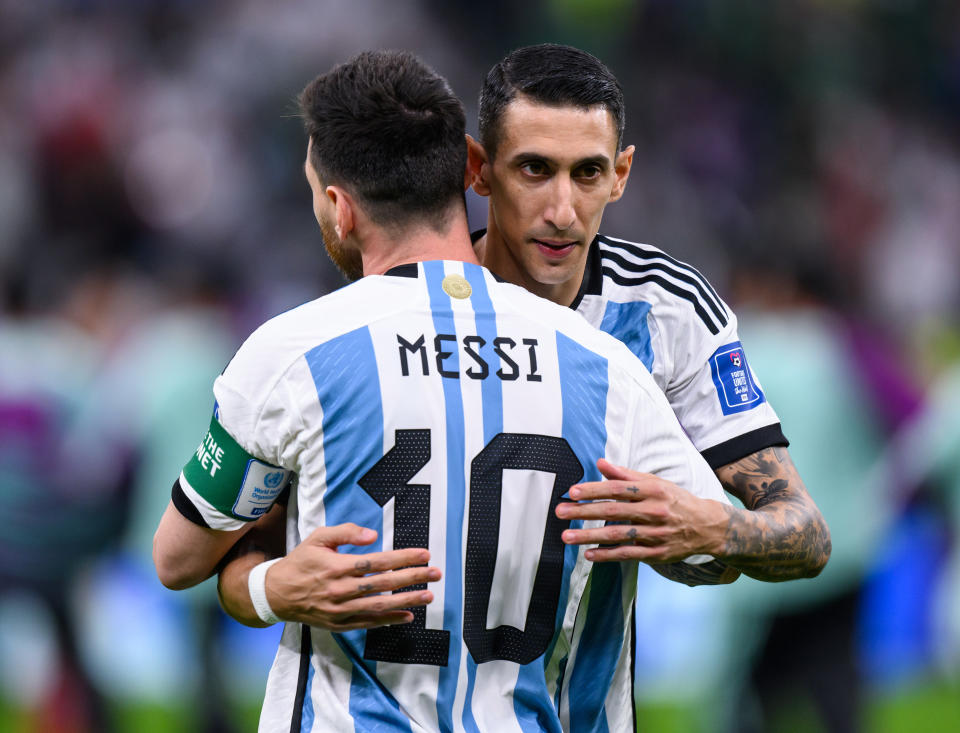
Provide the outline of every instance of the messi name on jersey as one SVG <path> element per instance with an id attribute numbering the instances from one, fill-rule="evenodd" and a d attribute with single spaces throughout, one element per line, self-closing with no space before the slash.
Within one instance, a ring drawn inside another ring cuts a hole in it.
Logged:
<path id="1" fill-rule="evenodd" d="M 493 375 L 502 380 L 513 381 L 522 378 L 530 382 L 541 382 L 541 376 L 538 372 L 538 341 L 534 338 L 498 336 L 490 342 L 478 335 L 466 335 L 459 338 L 455 334 L 437 333 L 429 347 L 426 337 L 422 334 L 407 336 L 397 334 L 400 372 L 405 377 L 421 375 L 428 376 L 433 372 L 445 378 L 459 379 L 461 374 L 470 379 L 483 380 Z"/>

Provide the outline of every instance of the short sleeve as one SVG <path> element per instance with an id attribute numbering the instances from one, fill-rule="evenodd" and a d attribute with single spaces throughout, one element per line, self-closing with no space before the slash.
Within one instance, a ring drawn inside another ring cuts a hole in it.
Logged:
<path id="1" fill-rule="evenodd" d="M 214 383 L 215 404 L 210 425 L 194 453 L 187 462 L 173 490 L 173 502 L 183 515 L 196 523 L 218 530 L 235 530 L 267 513 L 290 482 L 295 470 L 289 448 L 299 428 L 299 413 L 292 401 L 284 379 L 285 373 L 271 368 L 269 360 L 256 358 L 256 340 L 252 336 Z"/>
<path id="2" fill-rule="evenodd" d="M 714 332 L 701 321 L 678 309 L 661 316 L 658 331 L 670 356 L 663 376 L 665 393 L 672 409 L 692 442 L 714 469 L 772 445 L 788 445 L 777 416 L 768 401 L 758 378 L 750 366 L 745 348 L 738 335 L 736 315 L 723 303 L 727 318 Z"/>

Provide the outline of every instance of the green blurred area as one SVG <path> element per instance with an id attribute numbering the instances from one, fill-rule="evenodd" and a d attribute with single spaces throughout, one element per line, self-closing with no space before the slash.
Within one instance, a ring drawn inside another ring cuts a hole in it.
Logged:
<path id="1" fill-rule="evenodd" d="M 920 683 L 891 694 L 873 692 L 863 712 L 864 733 L 910 733 L 954 731 L 960 727 L 960 679 L 949 682 L 940 681 Z M 200 729 L 190 708 L 128 703 L 112 703 L 111 711 L 118 733 L 199 733 Z M 637 709 L 638 730 L 642 733 L 713 733 L 717 728 L 711 721 L 709 712 L 699 705 L 641 704 Z M 820 733 L 826 730 L 817 719 L 812 707 L 801 698 L 784 707 L 784 713 L 770 723 L 768 733 Z M 41 716 L 37 712 L 20 709 L 0 699 L 0 731 L 7 733 L 40 733 Z M 238 732 L 256 731 L 259 713 L 259 704 L 234 707 L 228 713 Z"/>
<path id="2" fill-rule="evenodd" d="M 873 691 L 862 713 L 863 733 L 908 733 L 957 731 L 960 726 L 960 679 L 950 682 L 938 681 L 917 684 L 890 694 Z M 641 704 L 637 709 L 638 730 L 642 733 L 712 733 L 719 728 L 711 719 L 710 712 L 702 706 L 663 704 Z M 801 696 L 785 705 L 780 715 L 769 722 L 767 733 L 825 733 L 827 729 L 818 719 L 812 705 Z"/>
<path id="3" fill-rule="evenodd" d="M 201 728 L 192 710 L 188 707 L 173 707 L 147 703 L 139 704 L 131 702 L 123 703 L 111 703 L 110 714 L 116 733 L 201 733 Z M 14 707 L 7 701 L 0 700 L 0 729 L 6 733 L 56 733 L 45 728 L 46 723 L 42 711 L 29 711 Z M 229 710 L 229 719 L 237 732 L 257 730 L 259 715 L 259 703 L 248 706 L 236 706 Z"/>

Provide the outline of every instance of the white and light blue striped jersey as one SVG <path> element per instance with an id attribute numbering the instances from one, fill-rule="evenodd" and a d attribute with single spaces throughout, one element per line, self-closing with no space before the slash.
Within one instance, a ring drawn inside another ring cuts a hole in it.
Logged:
<path id="1" fill-rule="evenodd" d="M 737 318 L 701 273 L 655 247 L 599 234 L 591 245 L 584 280 L 573 307 L 592 324 L 623 342 L 643 361 L 666 396 L 688 436 L 712 467 L 717 468 L 773 445 L 787 445 L 777 415 L 767 401 L 757 377 L 750 368 L 737 332 Z"/>
<path id="2" fill-rule="evenodd" d="M 648 371 L 623 344 L 590 326 L 580 315 L 496 279 L 481 266 L 435 261 L 398 267 L 383 276 L 371 276 L 272 319 L 251 335 L 214 385 L 220 425 L 255 459 L 296 474 L 288 505 L 288 550 L 318 527 L 353 522 L 379 532 L 375 546 L 340 549 L 357 553 L 425 546 L 444 577 L 430 586 L 435 598 L 410 624 L 340 633 L 288 622 L 269 677 L 260 731 L 632 731 L 631 615 L 636 575 L 635 563 L 588 563 L 581 548 L 562 544 L 561 530 L 581 524 L 558 520 L 553 511 L 573 483 L 602 479 L 594 463 L 599 457 L 668 479 L 699 496 L 727 501 L 716 477 L 689 441 Z M 238 528 L 243 521 L 191 495 L 196 513 L 211 527 Z"/>

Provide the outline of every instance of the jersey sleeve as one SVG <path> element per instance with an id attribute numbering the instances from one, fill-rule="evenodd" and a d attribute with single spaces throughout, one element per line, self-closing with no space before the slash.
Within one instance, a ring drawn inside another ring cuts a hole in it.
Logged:
<path id="1" fill-rule="evenodd" d="M 257 358 L 253 352 L 265 353 L 248 341 L 214 383 L 215 406 L 209 427 L 195 452 L 188 461 L 173 489 L 173 503 L 184 516 L 195 523 L 218 530 L 235 530 L 267 513 L 290 483 L 295 471 L 291 447 L 299 426 L 299 414 L 281 374 L 273 370 L 269 359 Z"/>
<path id="2" fill-rule="evenodd" d="M 690 439 L 711 467 L 715 469 L 767 447 L 788 444 L 775 412 L 767 400 L 759 380 L 749 365 L 746 352 L 738 336 L 736 315 L 720 300 L 726 316 L 711 329 L 702 320 L 679 308 L 666 311 L 657 327 L 670 358 L 665 359 L 664 390 L 671 407 Z"/>

